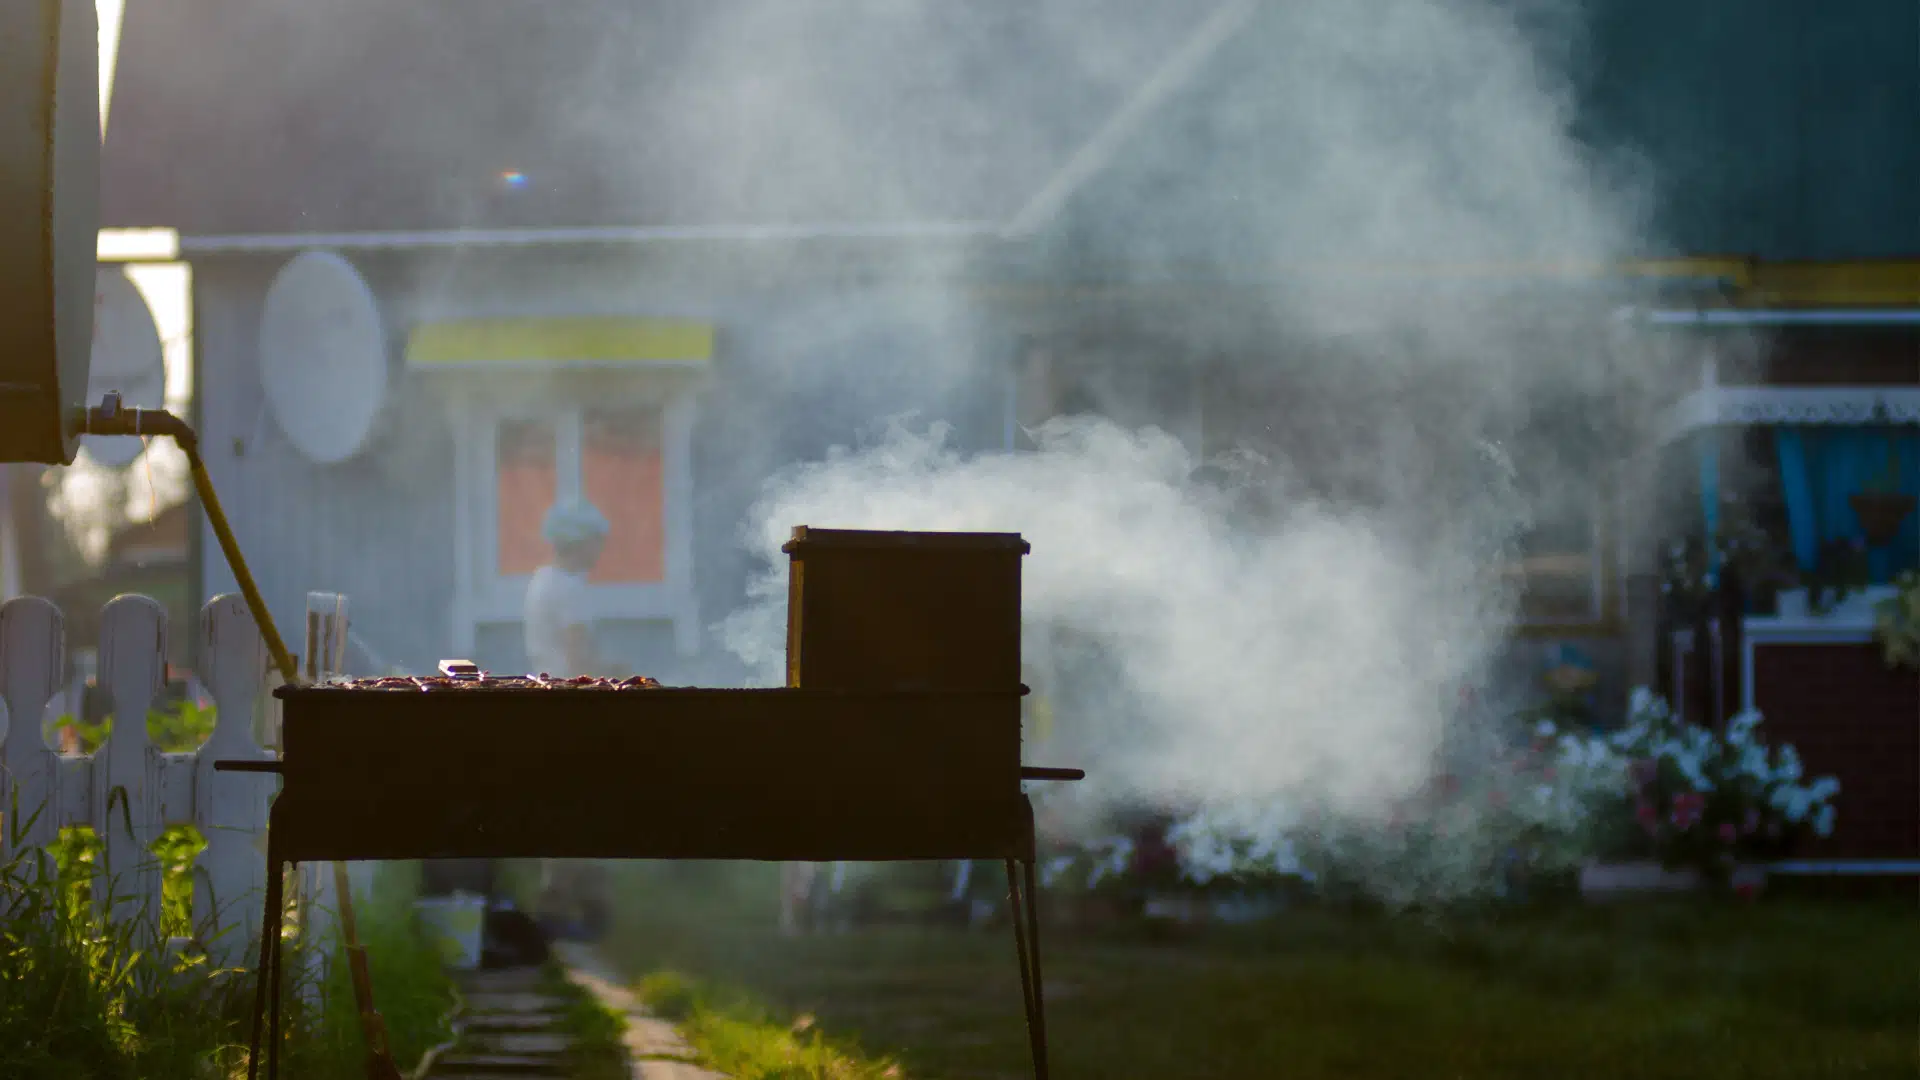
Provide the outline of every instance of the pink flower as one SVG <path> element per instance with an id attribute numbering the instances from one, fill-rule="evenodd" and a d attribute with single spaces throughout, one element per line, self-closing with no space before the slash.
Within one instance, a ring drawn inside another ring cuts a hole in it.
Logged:
<path id="1" fill-rule="evenodd" d="M 1736 840 L 1737 836 L 1737 831 L 1734 825 L 1730 823 L 1724 823 L 1718 828 L 1719 836 L 1722 842 L 1730 844 Z"/>
<path id="2" fill-rule="evenodd" d="M 1636 819 L 1644 827 L 1647 832 L 1652 833 L 1658 828 L 1658 815 L 1654 806 L 1650 803 L 1641 800 L 1636 809 Z"/>
<path id="3" fill-rule="evenodd" d="M 1544 768 L 1542 775 L 1544 780 L 1551 782 L 1556 779 L 1557 771 L 1554 766 L 1550 765 Z"/>
<path id="4" fill-rule="evenodd" d="M 1759 889 L 1757 885 L 1750 881 L 1740 882 L 1735 887 L 1735 892 L 1737 897 L 1744 902 L 1752 902 L 1757 899 Z"/>

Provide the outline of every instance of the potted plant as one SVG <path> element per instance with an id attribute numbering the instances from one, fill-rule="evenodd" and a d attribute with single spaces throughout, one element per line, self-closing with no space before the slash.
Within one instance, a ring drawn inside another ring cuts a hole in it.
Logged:
<path id="1" fill-rule="evenodd" d="M 1882 547 L 1892 542 L 1905 520 L 1915 509 L 1916 497 L 1899 491 L 1900 475 L 1897 440 L 1890 439 L 1886 467 L 1876 479 L 1870 482 L 1860 491 L 1848 496 L 1848 501 L 1855 513 L 1868 544 L 1874 547 Z"/>
<path id="2" fill-rule="evenodd" d="M 1836 820 L 1831 800 L 1840 787 L 1832 776 L 1803 783 L 1801 762 L 1791 746 L 1770 747 L 1759 732 L 1762 717 L 1751 709 L 1733 718 L 1720 733 L 1678 720 L 1657 698 L 1637 695 L 1633 721 L 1614 738 L 1614 745 L 1630 759 L 1629 788 L 1633 815 L 1665 873 L 1724 887 L 1750 885 L 1753 870 L 1781 857 L 1808 838 L 1829 836 Z"/>
<path id="3" fill-rule="evenodd" d="M 1884 659 L 1888 666 L 1920 670 L 1920 570 L 1907 570 L 1895 577 L 1896 594 L 1875 606 L 1875 639 L 1881 646 Z"/>

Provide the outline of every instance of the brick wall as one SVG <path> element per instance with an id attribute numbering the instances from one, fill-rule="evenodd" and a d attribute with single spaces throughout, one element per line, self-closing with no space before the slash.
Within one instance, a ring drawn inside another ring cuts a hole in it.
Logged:
<path id="1" fill-rule="evenodd" d="M 1835 801 L 1838 818 L 1834 835 L 1798 854 L 1805 858 L 1920 858 L 1920 673 L 1886 668 L 1876 644 L 1762 644 L 1754 652 L 1754 702 L 1765 718 L 1763 729 L 1772 743 L 1791 742 L 1798 750 L 1809 776 L 1833 774 L 1843 786 Z"/>

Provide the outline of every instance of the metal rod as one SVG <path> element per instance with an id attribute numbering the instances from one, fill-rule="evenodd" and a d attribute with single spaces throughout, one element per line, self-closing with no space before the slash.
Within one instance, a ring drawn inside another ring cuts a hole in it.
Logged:
<path id="1" fill-rule="evenodd" d="M 1076 781 L 1085 779 L 1085 770 L 1074 768 L 1041 767 L 1021 767 L 1021 780 Z"/>
<path id="2" fill-rule="evenodd" d="M 278 937 L 281 891 L 280 865 L 270 829 L 268 839 L 266 892 L 261 933 L 260 956 L 255 990 L 247 1073 L 248 1080 L 256 1080 L 269 985 L 273 978 L 274 948 Z"/>
<path id="3" fill-rule="evenodd" d="M 268 984 L 268 1019 L 269 1041 L 267 1049 L 267 1080 L 278 1080 L 278 1059 L 281 1042 L 281 1017 L 280 994 L 283 977 L 284 944 L 280 930 L 284 920 L 286 902 L 283 893 L 277 896 L 271 979 Z M 296 873 L 298 864 L 288 863 L 284 873 Z M 275 871 L 275 878 L 283 878 L 283 873 Z"/>
<path id="4" fill-rule="evenodd" d="M 1004 861 L 1009 885 L 1009 907 L 1015 931 L 1017 959 L 1022 988 L 1023 1004 L 1036 1080 L 1048 1080 L 1043 1026 L 1040 1020 L 1039 989 L 1036 985 L 1029 947 L 1028 931 L 1025 921 L 1029 909 L 1022 901 L 1021 878 L 1014 859 L 1009 858 Z"/>

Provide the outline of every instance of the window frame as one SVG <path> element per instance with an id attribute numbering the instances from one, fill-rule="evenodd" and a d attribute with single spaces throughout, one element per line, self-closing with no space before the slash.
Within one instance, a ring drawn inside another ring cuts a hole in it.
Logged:
<path id="1" fill-rule="evenodd" d="M 529 575 L 499 574 L 497 447 L 503 423 L 531 420 L 555 424 L 556 493 L 563 498 L 582 490 L 582 444 L 585 413 L 602 408 L 654 407 L 660 412 L 663 573 L 659 582 L 595 582 L 588 586 L 588 609 L 593 618 L 671 622 L 678 652 L 684 657 L 696 654 L 700 636 L 693 567 L 691 441 L 696 406 L 690 391 L 654 385 L 616 388 L 600 382 L 588 386 L 516 397 L 477 389 L 454 403 L 456 440 L 454 590 L 451 635 L 456 650 L 471 655 L 482 625 L 520 624 Z"/>

